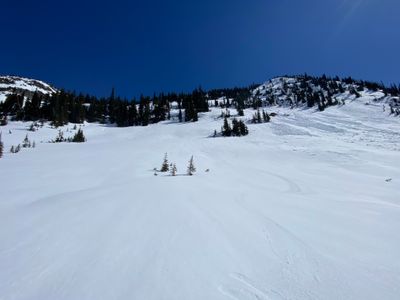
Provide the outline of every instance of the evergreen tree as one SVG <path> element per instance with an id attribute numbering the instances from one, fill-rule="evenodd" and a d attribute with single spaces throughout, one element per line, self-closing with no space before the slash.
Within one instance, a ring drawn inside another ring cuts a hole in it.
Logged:
<path id="1" fill-rule="evenodd" d="M 232 135 L 235 136 L 241 136 L 241 133 L 238 120 L 235 117 L 232 121 Z"/>
<path id="2" fill-rule="evenodd" d="M 268 123 L 270 120 L 270 116 L 267 114 L 269 113 L 267 113 L 263 110 L 262 114 L 263 116 L 263 121 L 264 123 Z"/>
<path id="3" fill-rule="evenodd" d="M 63 133 L 60 129 L 56 138 L 53 142 L 54 143 L 58 143 L 65 142 L 66 140 L 63 135 Z"/>
<path id="4" fill-rule="evenodd" d="M 27 134 L 23 141 L 22 146 L 24 148 L 30 148 L 31 145 L 29 139 L 28 140 L 28 136 Z"/>
<path id="5" fill-rule="evenodd" d="M 217 130 L 214 130 L 213 137 L 217 137 Z"/>
<path id="6" fill-rule="evenodd" d="M 171 168 L 171 172 L 170 170 L 171 174 L 171 176 L 176 176 L 177 172 L 177 168 L 175 163 L 174 163 Z"/>
<path id="7" fill-rule="evenodd" d="M 83 131 L 80 127 L 73 137 L 71 141 L 75 143 L 81 143 L 86 141 L 86 139 L 84 135 Z"/>
<path id="8" fill-rule="evenodd" d="M 2 134 L 0 131 L 0 159 L 3 155 L 4 149 L 4 145 L 2 141 Z"/>
<path id="9" fill-rule="evenodd" d="M 182 112 L 182 111 L 179 107 L 179 112 L 178 116 L 179 122 L 182 122 L 183 121 Z"/>
<path id="10" fill-rule="evenodd" d="M 232 134 L 232 130 L 228 121 L 228 119 L 225 115 L 224 122 L 224 124 L 222 128 L 222 136 L 231 136 Z"/>
<path id="11" fill-rule="evenodd" d="M 239 120 L 239 124 L 240 134 L 242 136 L 248 135 L 249 132 L 247 127 L 243 121 L 241 120 Z"/>
<path id="12" fill-rule="evenodd" d="M 191 176 L 196 172 L 196 169 L 194 165 L 193 156 L 192 156 L 189 162 L 189 164 L 187 170 L 187 174 Z"/>
<path id="13" fill-rule="evenodd" d="M 161 168 L 161 170 L 159 171 L 164 172 L 168 172 L 169 170 L 169 166 L 167 154 L 166 152 L 164 158 Z"/>

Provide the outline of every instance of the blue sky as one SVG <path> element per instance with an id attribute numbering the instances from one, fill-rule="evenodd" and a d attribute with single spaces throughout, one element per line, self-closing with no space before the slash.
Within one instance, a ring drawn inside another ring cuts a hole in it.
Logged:
<path id="1" fill-rule="evenodd" d="M 230 87 L 264 81 L 276 75 L 301 73 L 337 75 L 393 83 L 400 83 L 400 1 L 394 0 L 240 0 L 166 1 L 153 0 L 141 1 L 75 1 L 9 1 L 1 0 L 1 19 L 0 74 L 13 74 L 45 80 L 57 86 L 104 96 L 109 95 L 113 85 L 119 95 L 129 97 L 163 91 L 189 91 L 199 85 L 205 88 Z"/>

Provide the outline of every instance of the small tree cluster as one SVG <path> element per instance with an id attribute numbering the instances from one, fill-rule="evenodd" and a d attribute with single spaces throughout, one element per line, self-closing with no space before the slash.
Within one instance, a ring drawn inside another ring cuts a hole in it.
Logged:
<path id="1" fill-rule="evenodd" d="M 230 118 L 231 114 L 230 115 L 230 110 L 228 109 L 224 110 L 226 111 L 221 110 L 221 113 L 220 118 Z"/>
<path id="2" fill-rule="evenodd" d="M 230 124 L 228 120 L 229 119 L 225 117 L 223 127 L 222 125 L 221 131 L 221 135 L 226 137 L 231 136 L 243 136 L 248 135 L 249 132 L 247 127 L 243 121 L 241 120 L 237 120 L 235 117 L 232 121 L 232 127 Z M 214 137 L 218 136 L 217 135 L 216 131 L 214 131 Z"/>
<path id="3" fill-rule="evenodd" d="M 28 135 L 27 134 L 22 142 L 22 146 L 21 144 L 19 144 L 16 146 L 12 145 L 10 149 L 10 153 L 14 153 L 13 154 L 20 152 L 21 148 L 35 148 L 36 146 L 36 145 L 35 141 L 31 141 L 28 137 Z"/>
<path id="4" fill-rule="evenodd" d="M 75 143 L 79 143 L 86 142 L 86 138 L 85 137 L 82 129 L 80 127 L 76 133 L 75 133 L 73 137 L 66 138 L 65 139 L 64 134 L 60 129 L 57 136 L 54 140 L 50 141 L 50 143 L 58 143 L 67 142 L 71 143 L 71 142 Z"/>
<path id="5" fill-rule="evenodd" d="M 165 153 L 162 165 L 161 164 L 161 168 L 159 172 L 163 172 L 164 173 L 169 172 L 171 176 L 177 176 L 177 167 L 175 163 L 169 163 L 168 161 L 168 157 L 167 153 Z M 194 161 L 193 156 L 192 156 L 189 162 L 187 170 L 187 175 L 193 175 L 196 171 L 196 169 L 194 165 Z M 157 168 L 154 168 L 154 175 L 157 176 Z"/>
<path id="6" fill-rule="evenodd" d="M 261 110 L 257 109 L 257 112 L 253 114 L 252 121 L 252 123 L 256 124 L 259 123 L 266 123 L 270 122 L 270 117 L 267 112 L 263 111 L 265 110 L 259 111 Z"/>
<path id="7" fill-rule="evenodd" d="M 72 139 L 67 140 L 70 142 L 78 143 L 82 143 L 86 141 L 86 139 L 84 135 L 83 131 L 80 127 L 78 130 L 72 138 Z"/>
<path id="8" fill-rule="evenodd" d="M 28 130 L 34 132 L 36 131 L 41 127 L 44 125 L 38 123 L 38 121 L 37 123 L 36 121 L 32 123 L 28 129 Z"/>
<path id="9" fill-rule="evenodd" d="M 65 142 L 68 140 L 65 138 L 64 137 L 63 132 L 60 130 L 59 129 L 57 137 L 53 140 L 50 142 L 54 143 L 58 143 Z"/>
<path id="10" fill-rule="evenodd" d="M 25 148 L 32 148 L 30 147 L 34 148 L 35 147 L 35 143 L 34 141 L 32 142 L 29 140 L 28 135 L 26 135 L 22 143 L 22 147 Z"/>
<path id="11" fill-rule="evenodd" d="M 21 145 L 19 144 L 16 146 L 11 146 L 10 153 L 14 153 L 13 154 L 20 152 L 21 148 Z"/>

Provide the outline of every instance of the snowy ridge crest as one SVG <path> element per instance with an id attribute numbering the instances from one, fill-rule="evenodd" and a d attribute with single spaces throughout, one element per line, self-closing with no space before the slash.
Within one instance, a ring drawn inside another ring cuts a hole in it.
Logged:
<path id="1" fill-rule="evenodd" d="M 339 79 L 338 77 L 330 78 L 325 76 L 319 77 L 313 77 L 305 75 L 300 76 L 287 76 L 274 78 L 255 88 L 251 93 L 251 101 L 261 101 L 263 104 L 294 107 L 309 107 L 318 106 L 321 111 L 330 106 L 345 104 L 348 101 L 358 100 L 367 104 L 374 102 L 380 102 L 385 103 L 394 107 L 400 107 L 399 90 L 396 86 L 388 88 L 380 84 L 350 78 Z"/>
<path id="2" fill-rule="evenodd" d="M 43 95 L 52 94 L 57 92 L 57 89 L 46 83 L 42 81 L 38 80 L 21 77 L 15 76 L 0 76 L 0 102 L 4 101 L 7 95 L 15 93 L 20 94 L 25 94 L 26 96 L 30 96 L 36 92 Z"/>

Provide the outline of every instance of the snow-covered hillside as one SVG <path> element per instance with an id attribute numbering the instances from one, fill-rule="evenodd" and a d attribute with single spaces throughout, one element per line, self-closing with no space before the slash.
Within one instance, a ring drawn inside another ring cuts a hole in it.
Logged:
<path id="1" fill-rule="evenodd" d="M 0 161 L 0 299 L 400 299 L 400 119 L 383 110 L 383 105 L 363 97 L 319 112 L 315 109 L 291 109 L 285 106 L 266 108 L 278 114 L 268 124 L 248 124 L 250 135 L 239 138 L 209 138 L 213 131 L 221 127 L 220 108 L 201 114 L 198 123 L 176 123 L 176 110 L 172 120 L 145 127 L 120 128 L 86 123 L 83 129 L 88 141 L 83 144 L 50 144 L 45 142 L 57 136 L 57 130 L 46 125 L 35 132 L 26 131 L 31 123 L 11 122 L 1 128 L 6 150 L 22 141 L 26 134 L 37 143 L 35 149 L 24 149 L 18 154 L 6 153 Z M 197 173 L 193 176 L 154 176 L 153 168 L 160 168 L 165 151 L 170 161 L 177 164 L 179 175 L 185 175 L 188 159 L 193 155 Z M 73 134 L 73 124 L 62 128 L 67 135 Z M 254 111 L 246 108 L 244 119 L 249 119 Z"/>
<path id="2" fill-rule="evenodd" d="M 294 76 L 292 77 L 280 77 L 274 78 L 252 90 L 252 97 L 248 100 L 253 101 L 257 99 L 268 105 L 288 106 L 294 108 L 312 107 L 317 104 L 319 109 L 323 110 L 328 107 L 338 105 L 343 105 L 350 101 L 358 101 L 366 103 L 372 103 L 372 102 L 385 104 L 394 108 L 393 113 L 399 115 L 400 101 L 398 95 L 398 87 L 394 87 L 394 91 L 375 83 L 354 80 L 350 78 L 344 79 L 320 77 Z"/>
<path id="3" fill-rule="evenodd" d="M 31 96 L 35 92 L 46 95 L 47 94 L 51 94 L 56 92 L 57 90 L 48 84 L 42 81 L 20 77 L 14 76 L 0 76 L 0 102 L 3 102 L 9 94 L 13 93 L 24 94 L 27 96 Z"/>

